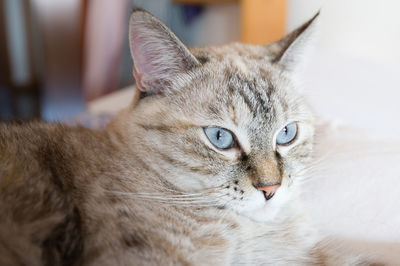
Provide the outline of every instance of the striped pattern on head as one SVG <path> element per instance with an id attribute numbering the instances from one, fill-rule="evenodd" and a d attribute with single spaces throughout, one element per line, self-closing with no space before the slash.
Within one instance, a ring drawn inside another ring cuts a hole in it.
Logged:
<path id="1" fill-rule="evenodd" d="M 165 25 L 147 12 L 141 10 L 133 13 L 130 22 L 130 40 L 132 56 L 134 61 L 134 73 L 139 89 L 147 92 L 131 111 L 126 119 L 129 134 L 135 134 L 137 143 L 141 148 L 143 163 L 148 165 L 166 181 L 181 191 L 189 193 L 203 193 L 207 200 L 222 208 L 227 208 L 256 220 L 264 221 L 273 217 L 285 203 L 290 201 L 295 193 L 295 185 L 303 176 L 311 157 L 313 137 L 313 115 L 298 90 L 298 86 L 293 77 L 297 71 L 313 33 L 318 15 L 278 42 L 262 46 L 249 45 L 237 43 L 221 46 L 187 49 Z M 214 145 L 204 131 L 206 127 L 221 128 L 231 133 L 235 144 L 228 149 L 220 149 Z M 289 145 L 276 145 L 276 135 L 291 122 L 295 122 L 297 126 L 297 135 Z M 270 199 L 259 188 L 278 184 L 282 185 Z"/>

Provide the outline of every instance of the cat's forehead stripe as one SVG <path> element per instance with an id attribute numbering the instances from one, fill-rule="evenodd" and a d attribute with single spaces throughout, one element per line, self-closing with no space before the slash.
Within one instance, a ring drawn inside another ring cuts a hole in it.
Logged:
<path id="1" fill-rule="evenodd" d="M 235 125 L 236 126 L 238 126 L 237 116 L 236 111 L 237 111 L 234 105 L 230 105 L 229 108 L 229 112 L 231 119 Z"/>
<path id="2" fill-rule="evenodd" d="M 245 91 L 240 89 L 236 91 L 238 92 L 237 93 L 242 97 L 243 101 L 246 105 L 248 109 L 251 113 L 254 113 L 254 109 L 253 108 L 254 104 L 253 103 L 250 99 L 250 97 L 244 92 Z"/>
<path id="3" fill-rule="evenodd" d="M 243 77 L 238 73 L 234 73 L 230 70 L 226 70 L 225 74 L 229 82 L 229 84 L 227 88 L 230 95 L 239 95 L 242 99 L 248 110 L 252 113 L 253 117 L 257 115 L 269 113 L 273 110 L 268 94 L 271 92 L 267 92 L 270 88 L 269 82 L 265 82 L 265 80 L 258 80 L 255 78 L 251 79 L 247 79 Z"/>

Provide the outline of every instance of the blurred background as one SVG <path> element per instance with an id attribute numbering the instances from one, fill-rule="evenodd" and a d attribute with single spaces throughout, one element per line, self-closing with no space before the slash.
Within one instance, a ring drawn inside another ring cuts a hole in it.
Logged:
<path id="1" fill-rule="evenodd" d="M 51 121 L 69 119 L 86 110 L 87 103 L 134 83 L 131 73 L 132 67 L 127 38 L 127 29 L 129 14 L 133 8 L 141 7 L 153 13 L 169 26 L 184 43 L 191 46 L 219 44 L 235 41 L 257 44 L 262 44 L 276 40 L 321 10 L 321 23 L 318 37 L 315 42 L 315 51 L 302 75 L 306 95 L 318 115 L 325 118 L 331 118 L 374 131 L 378 131 L 392 137 L 400 135 L 400 84 L 400 15 L 400 1 L 393 0 L 214 0 L 0 0 L 0 120 L 40 118 Z"/>

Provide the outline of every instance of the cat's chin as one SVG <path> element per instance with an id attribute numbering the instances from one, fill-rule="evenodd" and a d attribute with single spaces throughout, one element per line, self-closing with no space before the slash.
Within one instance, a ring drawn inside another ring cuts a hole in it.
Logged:
<path id="1" fill-rule="evenodd" d="M 237 213 L 256 222 L 265 223 L 271 222 L 275 221 L 279 219 L 280 214 L 290 200 L 290 193 L 285 188 L 281 188 L 276 194 L 273 198 L 267 201 L 262 193 L 258 193 L 254 196 L 254 200 L 249 203 L 248 206 L 244 206 L 244 208 L 240 210 L 237 210 Z"/>
<path id="2" fill-rule="evenodd" d="M 276 219 L 279 213 L 279 208 L 269 207 L 266 203 L 263 207 L 249 211 L 247 211 L 240 213 L 243 216 L 252 220 L 256 222 L 265 223 L 273 221 Z"/>

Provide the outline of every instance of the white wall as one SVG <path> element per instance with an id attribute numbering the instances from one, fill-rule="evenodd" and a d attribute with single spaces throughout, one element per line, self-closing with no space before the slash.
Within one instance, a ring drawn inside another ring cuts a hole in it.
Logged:
<path id="1" fill-rule="evenodd" d="M 400 1 L 396 0 L 382 0 L 378 1 L 374 0 L 288 0 L 288 29 L 291 30 L 313 15 L 319 9 L 321 9 L 321 23 L 319 39 L 317 43 L 317 47 L 335 51 L 355 57 L 365 58 L 377 62 L 386 63 L 399 64 L 400 60 Z"/>
<path id="2" fill-rule="evenodd" d="M 336 119 L 350 125 L 367 129 L 389 137 L 400 138 L 400 73 L 400 1 L 394 0 L 383 0 L 379 1 L 371 0 L 289 0 L 288 25 L 288 30 L 292 30 L 313 15 L 317 10 L 321 9 L 320 25 L 315 44 L 316 48 L 311 56 L 303 77 L 308 98 L 316 113 L 323 118 Z"/>

